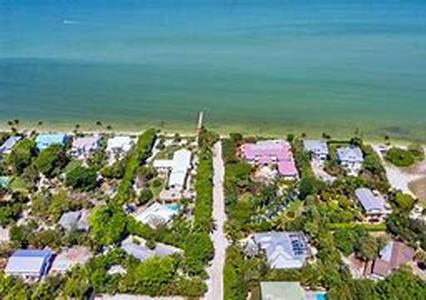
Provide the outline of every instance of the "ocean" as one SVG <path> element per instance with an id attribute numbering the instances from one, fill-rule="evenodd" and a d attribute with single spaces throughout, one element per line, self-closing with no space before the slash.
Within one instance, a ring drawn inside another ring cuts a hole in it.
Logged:
<path id="1" fill-rule="evenodd" d="M 396 138 L 426 140 L 426 0 L 193 0 L 36 0 L 0 0 L 0 123 L 5 127 L 9 119 L 19 119 L 22 123 L 33 124 L 40 121 L 51 127 L 71 127 L 78 123 L 84 128 L 93 126 L 98 120 L 115 128 L 137 130 L 152 126 L 167 129 L 193 130 L 199 110 L 205 111 L 207 126 L 221 132 L 238 131 L 262 134 L 285 134 L 291 132 L 305 132 L 316 136 L 325 132 L 335 137 L 357 132 L 367 137 L 391 136 Z"/>

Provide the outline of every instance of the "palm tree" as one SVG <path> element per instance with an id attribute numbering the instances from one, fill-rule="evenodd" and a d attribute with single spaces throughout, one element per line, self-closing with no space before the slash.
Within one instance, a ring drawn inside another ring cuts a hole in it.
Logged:
<path id="1" fill-rule="evenodd" d="M 10 120 L 7 122 L 10 127 L 12 127 L 14 123 L 14 122 Z"/>
<path id="2" fill-rule="evenodd" d="M 112 128 L 112 126 L 111 125 L 107 125 L 106 129 L 109 130 L 113 129 Z"/>
<path id="3" fill-rule="evenodd" d="M 301 136 L 303 138 L 307 137 L 306 136 L 306 133 L 302 133 Z"/>
<path id="4" fill-rule="evenodd" d="M 19 119 L 14 119 L 14 123 L 15 125 L 19 125 L 20 122 Z"/>
<path id="5" fill-rule="evenodd" d="M 38 121 L 37 126 L 42 126 L 43 125 L 43 121 Z"/>
<path id="6" fill-rule="evenodd" d="M 102 126 L 102 122 L 101 121 L 97 121 L 96 124 L 97 126 L 101 127 Z"/>
<path id="7" fill-rule="evenodd" d="M 385 135 L 384 138 L 386 146 L 387 145 L 391 144 L 390 143 L 390 139 L 389 135 Z"/>

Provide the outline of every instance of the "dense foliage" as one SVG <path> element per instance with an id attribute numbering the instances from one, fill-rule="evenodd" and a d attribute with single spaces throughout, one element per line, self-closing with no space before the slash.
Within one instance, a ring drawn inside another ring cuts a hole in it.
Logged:
<path id="1" fill-rule="evenodd" d="M 132 188 L 133 180 L 137 170 L 141 163 L 145 161 L 149 156 L 156 137 L 156 129 L 149 129 L 139 136 L 137 143 L 135 147 L 131 152 L 128 157 L 127 164 L 124 175 L 122 179 L 118 188 L 118 192 L 114 199 L 115 203 L 122 204 L 131 201 L 133 196 L 132 192 Z"/>
<path id="2" fill-rule="evenodd" d="M 27 166 L 28 167 L 31 163 L 32 159 L 35 154 L 35 149 L 36 145 L 34 141 L 30 139 L 24 139 L 19 141 L 12 150 L 11 153 L 7 156 L 6 163 L 11 170 L 13 174 L 21 174 Z"/>
<path id="3" fill-rule="evenodd" d="M 66 185 L 74 188 L 75 189 L 79 189 L 85 191 L 89 190 L 93 190 L 96 186 L 97 180 L 97 173 L 95 169 L 83 167 L 84 166 L 78 166 L 69 171 L 66 175 Z"/>
<path id="4" fill-rule="evenodd" d="M 50 178 L 60 175 L 63 168 L 68 164 L 69 160 L 66 154 L 64 147 L 58 144 L 53 144 L 47 148 L 40 152 L 40 153 L 34 162 L 36 169 L 47 177 Z"/>
<path id="5" fill-rule="evenodd" d="M 423 147 L 421 145 L 413 144 L 409 145 L 407 149 L 397 148 L 399 147 L 393 147 L 386 152 L 385 159 L 390 162 L 396 166 L 401 167 L 408 167 L 414 164 L 418 161 L 423 160 L 425 156 Z"/>

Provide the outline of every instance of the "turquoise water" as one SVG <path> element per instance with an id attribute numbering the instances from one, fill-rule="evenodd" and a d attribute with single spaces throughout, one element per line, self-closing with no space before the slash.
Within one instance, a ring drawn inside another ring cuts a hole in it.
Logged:
<path id="1" fill-rule="evenodd" d="M 391 134 L 398 137 L 426 139 L 426 1 L 422 0 L 270 0 L 139 0 L 130 1 L 106 0 L 66 1 L 0 0 L 0 123 L 16 118 L 26 122 L 42 121 L 55 126 L 79 123 L 85 126 L 99 120 L 119 128 L 137 129 L 152 125 L 168 128 L 193 128 L 198 110 L 205 110 L 209 125 L 214 129 L 285 133 L 289 131 L 326 132 L 336 135 L 358 130 L 367 135 Z"/>
<path id="2" fill-rule="evenodd" d="M 167 204 L 166 207 L 175 212 L 178 213 L 181 211 L 181 205 L 177 203 L 172 203 L 174 204 Z"/>

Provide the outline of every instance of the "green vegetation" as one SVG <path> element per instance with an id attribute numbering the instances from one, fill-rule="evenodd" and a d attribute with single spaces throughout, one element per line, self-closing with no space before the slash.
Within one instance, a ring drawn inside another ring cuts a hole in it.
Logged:
<path id="1" fill-rule="evenodd" d="M 423 147 L 421 145 L 414 144 L 410 145 L 405 149 L 394 147 L 388 150 L 385 156 L 385 159 L 393 164 L 398 167 L 408 167 L 414 165 L 416 162 L 424 160 L 425 155 Z"/>
<path id="2" fill-rule="evenodd" d="M 377 283 L 369 280 L 353 280 L 342 260 L 342 255 L 346 256 L 352 253 L 365 260 L 375 259 L 386 242 L 383 238 L 378 238 L 371 232 L 384 232 L 391 227 L 390 232 L 407 241 L 411 239 L 411 245 L 423 241 L 425 229 L 418 222 L 410 221 L 407 214 L 414 204 L 414 200 L 400 193 L 390 196 L 389 200 L 398 214 L 405 212 L 405 219 L 391 217 L 386 224 L 362 224 L 363 214 L 354 199 L 354 191 L 360 187 L 366 187 L 388 193 L 389 186 L 383 166 L 379 157 L 370 146 L 364 144 L 361 139 L 354 139 L 349 142 L 334 141 L 330 148 L 330 159 L 324 167 L 339 178 L 332 183 L 326 184 L 315 178 L 311 168 L 309 155 L 303 151 L 302 143 L 296 136 L 290 136 L 295 159 L 301 177 L 298 183 L 287 183 L 273 182 L 265 187 L 252 181 L 251 168 L 236 155 L 238 148 L 246 140 L 238 134 L 223 141 L 223 154 L 226 165 L 225 187 L 226 191 L 226 207 L 228 214 L 226 228 L 229 238 L 234 242 L 254 232 L 271 230 L 302 231 L 309 237 L 310 242 L 318 251 L 315 257 L 315 263 L 308 264 L 298 270 L 272 270 L 264 262 L 264 254 L 248 258 L 237 242 L 228 247 L 224 274 L 225 292 L 225 299 L 246 299 L 248 292 L 259 296 L 259 281 L 300 281 L 302 285 L 313 289 L 321 287 L 328 290 L 328 299 L 397 299 L 392 296 L 391 291 L 403 298 L 401 293 L 405 284 L 410 285 L 406 299 L 414 299 L 425 292 L 426 285 L 408 271 L 400 270 L 385 280 Z M 365 159 L 361 172 L 358 177 L 346 176 L 346 172 L 336 163 L 335 152 L 337 147 L 350 144 L 358 145 L 362 149 Z M 263 219 L 259 222 L 253 222 L 266 211 L 270 217 L 276 202 L 281 211 L 277 216 Z"/>
<path id="3" fill-rule="evenodd" d="M 114 204 L 110 204 L 95 209 L 92 213 L 89 219 L 90 233 L 97 244 L 101 246 L 114 244 L 124 239 L 128 232 L 127 226 L 128 218 L 124 211 L 120 208 L 113 205 Z"/>
<path id="4" fill-rule="evenodd" d="M 137 143 L 135 147 L 131 152 L 128 157 L 126 169 L 123 177 L 118 188 L 118 192 L 114 199 L 115 203 L 122 204 L 131 201 L 133 196 L 132 191 L 132 186 L 134 177 L 138 168 L 149 156 L 151 152 L 152 147 L 156 137 L 156 129 L 149 129 L 139 136 Z"/>
<path id="5" fill-rule="evenodd" d="M 6 164 L 10 169 L 13 174 L 21 174 L 27 166 L 28 167 L 31 163 L 32 159 L 35 154 L 35 148 L 36 146 L 34 141 L 29 139 L 24 139 L 19 141 L 12 150 L 10 154 L 6 157 Z"/>
<path id="6" fill-rule="evenodd" d="M 34 161 L 34 165 L 37 170 L 48 178 L 52 178 L 61 174 L 62 169 L 68 164 L 69 160 L 66 154 L 64 147 L 58 144 L 54 144 L 43 150 Z"/>
<path id="7" fill-rule="evenodd" d="M 97 173 L 95 169 L 83 167 L 84 166 L 78 166 L 70 170 L 66 175 L 66 185 L 71 187 L 75 189 L 79 189 L 85 191 L 92 190 L 96 187 L 97 179 Z"/>

